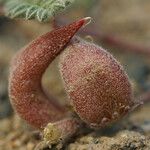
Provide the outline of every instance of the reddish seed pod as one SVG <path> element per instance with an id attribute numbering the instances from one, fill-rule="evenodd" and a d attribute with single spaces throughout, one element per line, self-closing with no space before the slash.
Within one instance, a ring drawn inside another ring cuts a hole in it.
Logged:
<path id="1" fill-rule="evenodd" d="M 78 30 L 90 20 L 90 18 L 84 18 L 69 25 L 54 30 L 36 39 L 19 52 L 17 53 L 12 62 L 10 70 L 9 87 L 9 94 L 11 102 L 18 114 L 30 124 L 40 129 L 45 127 L 44 132 L 44 138 L 52 144 L 59 142 L 61 138 L 64 140 L 69 138 L 76 133 L 81 125 L 80 121 L 73 118 L 68 118 L 68 113 L 65 108 L 64 108 L 55 102 L 52 97 L 48 97 L 43 90 L 41 83 L 41 79 L 43 74 L 49 65 L 66 46 L 66 50 L 61 54 L 60 67 L 61 73 L 67 93 L 71 101 L 75 111 L 81 119 L 94 128 L 104 126 L 122 117 L 134 108 L 135 104 L 131 87 L 128 77 L 120 64 L 115 60 L 113 56 L 102 48 L 91 43 L 78 39 L 74 40 L 69 44 L 70 40 Z"/>
<path id="2" fill-rule="evenodd" d="M 67 112 L 63 107 L 57 104 L 52 98 L 47 96 L 44 92 L 41 83 L 41 79 L 43 74 L 49 65 L 64 48 L 68 44 L 70 40 L 77 31 L 91 19 L 87 17 L 75 22 L 71 24 L 54 30 L 39 37 L 33 41 L 20 51 L 15 56 L 11 64 L 10 70 L 9 87 L 9 94 L 12 105 L 20 116 L 33 126 L 38 128 L 42 128 L 46 126 L 48 122 L 53 122 L 58 121 L 66 117 Z"/>
<path id="3" fill-rule="evenodd" d="M 116 61 L 112 55 L 102 48 L 92 43 L 89 43 L 79 39 L 79 40 L 74 42 L 66 48 L 66 50 L 61 54 L 60 65 L 60 69 L 62 77 L 63 78 L 65 87 L 69 97 L 76 112 L 80 117 L 84 121 L 92 127 L 94 128 L 104 126 L 108 124 L 117 120 L 129 112 L 134 105 L 132 90 L 129 81 L 128 77 L 120 64 Z"/>

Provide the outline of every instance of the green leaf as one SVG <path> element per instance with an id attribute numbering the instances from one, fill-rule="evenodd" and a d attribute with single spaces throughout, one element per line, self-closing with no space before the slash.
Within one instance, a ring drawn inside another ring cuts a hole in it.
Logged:
<path id="1" fill-rule="evenodd" d="M 50 21 L 48 20 L 58 12 L 66 8 L 73 0 L 8 0 L 8 1 L 5 6 L 6 15 L 11 18 L 24 18 L 28 20 L 31 19 L 36 19 L 41 22 L 43 22 Z"/>

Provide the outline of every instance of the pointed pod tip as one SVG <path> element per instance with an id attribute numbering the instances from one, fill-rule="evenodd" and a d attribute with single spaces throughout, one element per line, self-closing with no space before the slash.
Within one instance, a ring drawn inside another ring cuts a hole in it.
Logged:
<path id="1" fill-rule="evenodd" d="M 82 26 L 84 27 L 89 24 L 92 20 L 92 18 L 90 17 L 86 17 L 80 20 L 79 21 L 78 23 Z"/>
<path id="2" fill-rule="evenodd" d="M 84 22 L 84 26 L 85 26 L 91 23 L 92 19 L 91 17 L 87 17 L 83 18 Z"/>

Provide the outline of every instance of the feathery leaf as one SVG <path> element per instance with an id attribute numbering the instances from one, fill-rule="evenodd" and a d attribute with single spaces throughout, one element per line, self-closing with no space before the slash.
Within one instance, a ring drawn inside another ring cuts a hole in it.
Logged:
<path id="1" fill-rule="evenodd" d="M 41 22 L 45 22 L 47 21 L 58 12 L 66 8 L 73 0 L 8 0 L 8 1 L 5 6 L 6 15 L 11 18 L 25 18 L 27 20 L 32 19 L 36 19 Z"/>

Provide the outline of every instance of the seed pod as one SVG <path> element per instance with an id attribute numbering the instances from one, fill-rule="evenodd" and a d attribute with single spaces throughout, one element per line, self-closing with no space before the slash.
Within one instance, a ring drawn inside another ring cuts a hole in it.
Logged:
<path id="1" fill-rule="evenodd" d="M 102 48 L 94 44 L 89 43 L 80 39 L 77 41 L 73 42 L 73 44 L 69 45 L 66 49 L 61 55 L 60 64 L 60 69 L 62 77 L 64 81 L 65 88 L 71 101 L 73 107 L 76 112 L 80 117 L 84 121 L 92 127 L 94 128 L 104 126 L 120 118 L 129 112 L 134 104 L 132 90 L 129 81 L 128 77 L 120 64 L 115 59 L 112 55 Z"/>
<path id="2" fill-rule="evenodd" d="M 33 126 L 38 128 L 42 128 L 48 124 L 46 123 L 58 121 L 66 116 L 66 110 L 56 102 L 54 101 L 52 97 L 48 97 L 44 92 L 42 88 L 41 81 L 42 76 L 45 71 L 49 65 L 64 48 L 68 44 L 70 40 L 77 31 L 91 19 L 88 17 L 75 22 L 71 24 L 54 30 L 39 37 L 33 41 L 20 51 L 15 56 L 11 64 L 10 70 L 9 87 L 9 94 L 12 105 L 20 116 Z"/>

